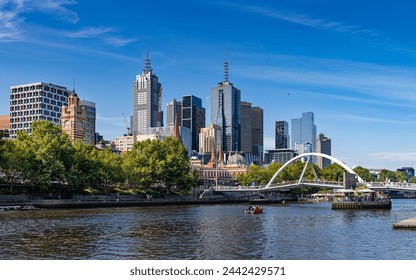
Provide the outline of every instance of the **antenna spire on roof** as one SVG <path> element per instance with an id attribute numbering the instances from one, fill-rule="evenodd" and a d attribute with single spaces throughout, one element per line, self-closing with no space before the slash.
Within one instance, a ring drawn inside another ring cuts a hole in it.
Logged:
<path id="1" fill-rule="evenodd" d="M 147 72 L 151 72 L 152 70 L 151 65 L 151 61 L 149 57 L 149 53 L 147 50 L 146 55 L 145 62 L 145 66 L 144 70 L 147 74 Z"/>
<path id="2" fill-rule="evenodd" d="M 227 53 L 225 53 L 224 64 L 224 82 L 228 82 L 229 81 L 228 78 L 228 64 L 227 57 Z"/>

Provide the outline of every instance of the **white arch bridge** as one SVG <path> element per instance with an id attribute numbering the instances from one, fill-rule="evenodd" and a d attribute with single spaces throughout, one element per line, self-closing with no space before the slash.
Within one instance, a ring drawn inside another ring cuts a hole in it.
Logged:
<path id="1" fill-rule="evenodd" d="M 356 182 L 358 186 L 366 186 L 370 189 L 378 191 L 384 191 L 388 190 L 393 191 L 411 191 L 416 192 L 416 184 L 402 183 L 390 183 L 366 182 L 349 167 L 343 162 L 329 155 L 313 152 L 309 153 L 304 153 L 293 158 L 287 162 L 278 170 L 267 184 L 262 186 L 219 186 L 213 187 L 213 192 L 259 192 L 286 191 L 294 188 L 311 187 L 338 189 L 346 189 L 351 188 Z M 310 160 L 313 157 L 319 157 L 326 158 L 340 165 L 345 170 L 348 175 L 344 176 L 344 181 L 341 182 L 337 181 L 327 181 L 319 179 Z M 305 160 L 305 164 L 299 179 L 292 181 L 284 181 L 275 183 L 278 176 L 282 173 L 285 168 L 295 161 L 303 158 Z M 303 177 L 309 164 L 311 166 L 314 176 L 314 180 L 307 180 Z"/>

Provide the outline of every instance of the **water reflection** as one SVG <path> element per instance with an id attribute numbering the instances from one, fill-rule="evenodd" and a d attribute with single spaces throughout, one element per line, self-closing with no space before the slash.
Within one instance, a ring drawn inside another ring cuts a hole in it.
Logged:
<path id="1" fill-rule="evenodd" d="M 392 231 L 392 224 L 397 216 L 404 218 L 415 216 L 416 200 L 398 200 L 393 202 L 393 209 L 389 211 L 332 211 L 329 203 L 296 205 L 266 205 L 264 215 L 249 215 L 244 213 L 245 205 L 223 205 L 154 207 L 75 210 L 60 210 L 36 212 L 0 212 L 0 259 L 412 259 L 416 258 L 413 246 L 416 231 Z"/>

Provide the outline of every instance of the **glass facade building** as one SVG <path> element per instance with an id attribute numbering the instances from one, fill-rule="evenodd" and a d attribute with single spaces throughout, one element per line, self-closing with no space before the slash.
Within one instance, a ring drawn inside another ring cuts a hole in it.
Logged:
<path id="1" fill-rule="evenodd" d="M 316 133 L 317 129 L 314 123 L 314 112 L 303 112 L 301 118 L 292 119 L 291 122 L 292 129 L 291 132 L 291 147 L 300 152 L 316 152 Z"/>
<path id="2" fill-rule="evenodd" d="M 191 132 L 191 146 L 193 151 L 199 151 L 199 137 L 200 129 L 205 127 L 205 108 L 202 107 L 202 100 L 194 95 L 182 96 L 182 127 L 189 128 Z"/>
<path id="3" fill-rule="evenodd" d="M 289 126 L 287 122 L 285 121 L 276 121 L 275 124 L 275 149 L 287 149 L 290 141 L 288 140 L 290 139 L 289 132 Z"/>
<path id="4" fill-rule="evenodd" d="M 224 81 L 219 83 L 218 86 L 211 88 L 211 123 L 221 126 L 222 132 L 222 137 L 223 151 L 226 152 L 239 150 L 241 149 L 240 140 L 240 120 L 241 98 L 241 92 L 232 83 L 228 81 L 228 64 L 226 61 L 224 65 L 225 72 L 224 77 Z"/>

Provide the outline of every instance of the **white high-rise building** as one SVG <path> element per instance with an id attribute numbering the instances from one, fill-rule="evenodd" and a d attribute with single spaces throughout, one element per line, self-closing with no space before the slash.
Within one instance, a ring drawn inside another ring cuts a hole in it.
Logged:
<path id="1" fill-rule="evenodd" d="M 144 134 L 146 130 L 151 127 L 159 127 L 163 126 L 163 113 L 161 109 L 162 87 L 158 81 L 158 77 L 154 74 L 153 74 L 148 53 L 147 53 L 145 61 L 145 67 L 143 70 L 142 74 L 136 76 L 136 80 L 134 81 L 133 98 L 134 103 L 133 108 L 134 109 L 133 116 L 133 126 L 132 130 L 134 135 Z"/>
<path id="2" fill-rule="evenodd" d="M 31 132 L 30 127 L 33 122 L 37 120 L 47 120 L 58 126 L 61 126 L 61 120 L 62 106 L 68 106 L 68 95 L 75 92 L 69 90 L 65 87 L 43 82 L 34 83 L 12 86 L 10 88 L 10 138 L 15 139 L 18 131 L 23 130 L 27 131 L 29 133 Z"/>

